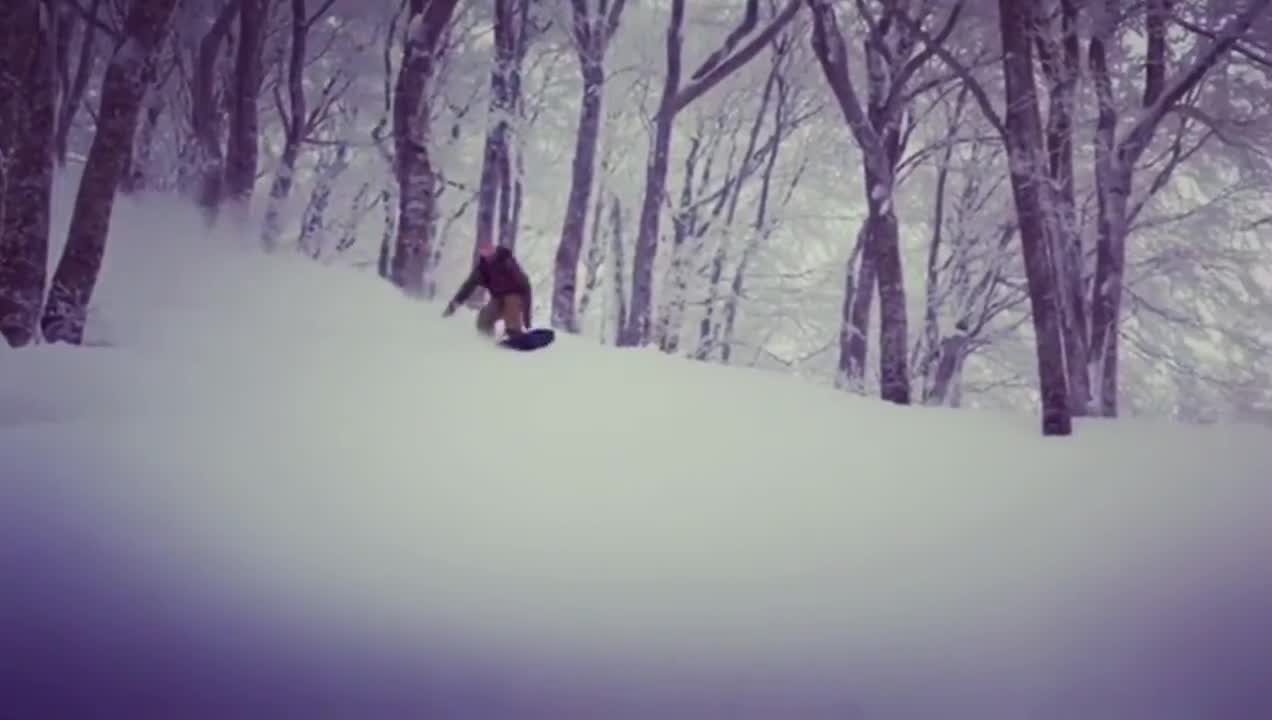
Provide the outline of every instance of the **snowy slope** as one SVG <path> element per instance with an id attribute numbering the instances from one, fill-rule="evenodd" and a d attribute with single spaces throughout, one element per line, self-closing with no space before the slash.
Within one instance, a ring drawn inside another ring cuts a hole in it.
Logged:
<path id="1" fill-rule="evenodd" d="M 755 371 L 720 368 L 563 337 L 548 351 L 527 355 L 497 351 L 475 337 L 466 311 L 443 322 L 438 304 L 408 302 L 375 277 L 292 258 L 263 258 L 236 242 L 200 236 L 177 210 L 157 218 L 124 205 L 114 227 L 94 333 L 109 346 L 0 352 L 0 539 L 3 543 L 0 672 L 17 680 L 3 702 L 45 703 L 31 718 L 128 707 L 132 717 L 413 717 L 1272 718 L 1272 433 L 1250 428 L 1087 422 L 1068 440 L 1042 440 L 1033 417 L 894 407 Z"/>

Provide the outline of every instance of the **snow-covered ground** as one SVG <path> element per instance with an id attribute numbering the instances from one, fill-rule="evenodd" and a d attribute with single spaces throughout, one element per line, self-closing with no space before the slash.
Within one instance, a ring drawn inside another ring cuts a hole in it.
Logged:
<path id="1" fill-rule="evenodd" d="M 92 332 L 105 346 L 0 351 L 0 670 L 0 717 L 416 718 L 487 717 L 624 718 L 1272 718 L 1272 433 L 1260 428 L 1083 421 L 1072 439 L 1041 439 L 1035 417 L 890 406 L 758 371 L 717 367 L 565 337 L 539 354 L 500 352 L 474 336 L 469 312 L 442 321 L 440 304 L 409 302 L 372 275 L 254 252 L 250 242 L 202 237 L 185 213 L 119 207 Z"/>

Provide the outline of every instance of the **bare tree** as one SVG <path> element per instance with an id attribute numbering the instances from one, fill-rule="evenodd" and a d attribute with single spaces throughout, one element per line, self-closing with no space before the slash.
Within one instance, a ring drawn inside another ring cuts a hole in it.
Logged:
<path id="1" fill-rule="evenodd" d="M 936 85 L 932 82 L 919 83 L 919 74 L 938 48 L 950 37 L 962 8 L 962 1 L 955 3 L 937 34 L 923 51 L 915 54 L 918 43 L 913 32 L 894 18 L 901 10 L 889 1 L 878 15 L 870 14 L 864 2 L 858 4 L 869 29 L 864 47 L 868 82 L 864 107 L 849 72 L 846 44 L 838 26 L 833 5 L 827 0 L 808 0 L 814 19 L 813 48 L 862 154 L 868 216 L 859 234 L 861 267 L 852 293 L 845 296 L 840 365 L 845 383 L 856 384 L 863 378 L 870 299 L 877 285 L 880 298 L 880 360 L 882 398 L 902 405 L 910 402 L 907 316 L 895 202 L 896 176 L 909 133 L 904 120 L 916 96 Z"/>
<path id="2" fill-rule="evenodd" d="M 1272 0 L 1253 0 L 1214 35 L 1214 39 L 1198 51 L 1191 64 L 1170 74 L 1175 79 L 1168 84 L 1166 32 L 1170 9 L 1167 0 L 1149 0 L 1145 14 L 1147 45 L 1141 109 L 1125 131 L 1118 135 L 1119 118 L 1106 51 L 1113 40 L 1116 21 L 1122 11 L 1120 0 L 1105 0 L 1092 9 L 1093 33 L 1089 47 L 1089 59 L 1099 108 L 1095 146 L 1095 165 L 1099 213 L 1096 273 L 1092 301 L 1090 352 L 1091 376 L 1097 381 L 1100 414 L 1111 417 L 1117 415 L 1119 329 L 1131 195 L 1136 165 L 1153 140 L 1161 121 L 1229 50 L 1272 4 Z"/>
<path id="3" fill-rule="evenodd" d="M 242 0 L 227 0 L 207 32 L 201 38 L 197 49 L 192 80 L 190 112 L 191 128 L 194 136 L 192 170 L 197 177 L 196 201 L 203 210 L 206 222 L 212 225 L 218 216 L 225 192 L 225 163 L 223 114 L 218 110 L 217 61 L 221 46 L 228 34 Z"/>
<path id="4" fill-rule="evenodd" d="M 1018 229 L 1015 222 L 998 220 L 991 223 L 987 218 L 1002 218 L 995 208 L 1007 178 L 1005 169 L 999 172 L 1002 144 L 972 140 L 965 145 L 966 153 L 960 163 L 961 187 L 951 193 L 949 178 L 955 142 L 947 142 L 942 163 L 938 166 L 937 193 L 934 202 L 933 236 L 928 257 L 925 331 L 915 350 L 925 405 L 949 404 L 955 400 L 965 360 L 978 349 L 993 342 L 991 324 L 1007 312 L 1015 310 L 1029 298 L 1020 277 L 1012 244 Z M 961 93 L 951 120 L 955 124 L 963 120 Z M 1000 332 L 1011 332 L 1028 317 L 1020 314 Z"/>
<path id="5" fill-rule="evenodd" d="M 308 10 L 306 0 L 291 0 L 290 47 L 287 68 L 287 103 L 283 101 L 280 90 L 275 85 L 275 102 L 283 125 L 284 145 L 276 174 L 271 186 L 270 197 L 262 230 L 262 244 L 268 252 L 275 249 L 281 230 L 281 217 L 282 205 L 290 194 L 302 144 L 325 118 L 326 113 L 334 99 L 341 94 L 336 85 L 341 82 L 341 72 L 333 72 L 324 84 L 318 106 L 312 109 L 308 107 L 304 84 L 304 71 L 307 60 L 308 36 L 313 25 L 324 16 L 335 0 L 327 0 L 311 15 Z"/>
<path id="6" fill-rule="evenodd" d="M 447 26 L 458 4 L 458 0 L 410 0 L 410 10 L 402 61 L 395 86 L 393 108 L 396 173 L 399 185 L 399 221 L 397 225 L 397 239 L 390 270 L 392 282 L 414 296 L 423 292 L 427 260 L 431 249 L 436 200 L 435 194 L 436 176 L 430 157 L 430 96 L 428 91 L 437 63 L 436 53 Z"/>
<path id="7" fill-rule="evenodd" d="M 130 161 L 141 103 L 148 85 L 154 80 L 156 52 L 163 41 L 176 0 L 131 0 L 125 22 L 123 43 L 113 53 L 103 81 L 97 128 L 84 169 L 72 215 L 66 246 L 52 278 L 49 296 L 41 324 L 45 338 L 51 342 L 81 343 L 90 299 L 100 270 L 117 187 Z"/>
<path id="8" fill-rule="evenodd" d="M 580 321 L 574 309 L 579 260 L 592 190 L 601 120 L 605 78 L 604 61 L 610 42 L 618 28 L 626 0 L 586 0 L 571 0 L 573 13 L 572 37 L 579 61 L 583 84 L 570 187 L 561 238 L 555 257 L 551 320 L 553 327 L 577 333 Z M 597 279 L 595 264 L 589 261 L 589 278 Z M 603 255 L 603 246 L 593 242 L 592 248 Z"/>
<path id="9" fill-rule="evenodd" d="M 1035 11 L 1031 6 L 1007 0 L 999 0 L 999 33 L 1003 49 L 1002 62 L 1006 112 L 1000 117 L 984 87 L 952 52 L 934 41 L 920 26 L 901 12 L 896 18 L 911 29 L 923 44 L 958 75 L 966 90 L 976 101 L 986 119 L 1006 143 L 1011 182 L 1030 300 L 1042 410 L 1041 428 L 1043 436 L 1066 436 L 1072 433 L 1068 386 L 1064 363 L 1064 352 L 1057 306 L 1056 272 L 1051 256 L 1051 242 L 1056 233 L 1048 226 L 1054 217 L 1049 208 L 1050 197 L 1041 116 L 1035 83 L 1032 30 L 1035 26 Z"/>
<path id="10" fill-rule="evenodd" d="M 666 38 L 667 63 L 662 94 L 654 120 L 654 138 L 650 145 L 640 218 L 634 255 L 631 303 L 627 319 L 620 333 L 619 344 L 623 346 L 643 345 L 650 340 L 653 320 L 653 274 L 658 244 L 659 227 L 668 171 L 672 126 L 678 113 L 757 55 L 796 14 L 801 6 L 800 0 L 792 0 L 746 43 L 739 46 L 759 24 L 759 0 L 748 0 L 743 21 L 690 77 L 690 81 L 682 86 L 682 29 L 685 11 L 685 0 L 672 0 L 671 13 Z"/>
<path id="11" fill-rule="evenodd" d="M 1042 70 L 1047 81 L 1049 101 L 1045 134 L 1053 216 L 1049 226 L 1054 232 L 1052 252 L 1057 280 L 1058 305 L 1069 388 L 1071 415 L 1082 416 L 1087 414 L 1091 396 L 1088 372 L 1089 354 L 1087 344 L 1088 324 L 1084 290 L 1082 237 L 1078 223 L 1074 168 L 1074 125 L 1076 92 L 1080 70 L 1080 44 L 1078 34 L 1078 4 L 1076 0 L 1053 0 L 1051 9 L 1038 5 L 1033 34 Z"/>
<path id="12" fill-rule="evenodd" d="M 54 46 L 56 32 L 48 4 L 39 0 L 17 0 L 0 4 L 0 332 L 11 347 L 22 347 L 36 339 L 46 274 L 53 165 L 53 135 L 56 85 Z"/>
<path id="13" fill-rule="evenodd" d="M 87 89 L 96 56 L 96 36 L 99 31 L 100 23 L 84 19 L 76 19 L 76 12 L 65 6 L 64 27 L 68 32 L 75 27 L 81 27 L 78 59 L 73 77 L 67 75 L 62 82 L 62 95 L 58 109 L 56 122 L 55 151 L 58 164 L 65 166 L 67 159 L 70 134 Z M 84 13 L 95 20 L 102 0 L 91 0 Z"/>
<path id="14" fill-rule="evenodd" d="M 1056 276 L 1049 255 L 1049 232 L 1044 179 L 1046 175 L 1041 119 L 1035 85 L 1030 30 L 1032 21 L 1028 7 L 1010 0 L 999 0 L 1001 34 L 1004 54 L 1003 65 L 1006 110 L 1004 121 L 1012 188 L 1016 207 L 1025 267 L 1030 293 L 1042 403 L 1042 433 L 1049 436 L 1071 435 L 1072 425 L 1057 304 Z"/>
<path id="15" fill-rule="evenodd" d="M 476 220 L 476 232 L 473 252 L 475 261 L 477 244 L 496 241 L 496 220 L 498 225 L 498 245 L 515 248 L 519 220 L 522 188 L 513 163 L 515 135 L 519 134 L 522 109 L 521 72 L 528 45 L 528 33 L 530 29 L 530 0 L 495 0 L 494 37 L 495 41 L 493 66 L 491 71 L 489 117 L 479 184 Z M 467 302 L 475 308 L 484 302 L 484 290 L 478 288 Z"/>
<path id="16" fill-rule="evenodd" d="M 265 28 L 265 0 L 239 0 L 239 33 L 237 41 L 225 174 L 226 190 L 235 207 L 235 219 L 241 223 L 245 222 L 256 180 L 259 154 L 259 130 L 258 103 L 262 82 L 261 52 Z"/>

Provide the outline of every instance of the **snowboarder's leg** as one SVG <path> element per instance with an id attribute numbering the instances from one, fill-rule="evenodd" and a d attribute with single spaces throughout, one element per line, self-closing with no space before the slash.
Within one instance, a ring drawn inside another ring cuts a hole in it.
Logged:
<path id="1" fill-rule="evenodd" d="M 521 295 L 514 294 L 503 297 L 502 315 L 506 334 L 510 336 L 520 335 L 525 331 L 523 320 L 524 299 Z"/>
<path id="2" fill-rule="evenodd" d="M 477 315 L 476 324 L 478 331 L 487 336 L 494 336 L 494 324 L 500 317 L 503 310 L 503 303 L 500 298 L 491 297 L 485 306 L 481 308 Z"/>

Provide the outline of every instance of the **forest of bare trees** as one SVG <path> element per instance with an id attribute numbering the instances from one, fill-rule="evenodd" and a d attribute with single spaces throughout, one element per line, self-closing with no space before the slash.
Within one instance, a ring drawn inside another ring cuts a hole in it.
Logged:
<path id="1" fill-rule="evenodd" d="M 375 272 L 413 299 L 431 300 L 466 274 L 478 238 L 515 248 L 544 299 L 537 315 L 560 330 L 624 348 L 648 348 L 701 361 L 789 372 L 898 404 L 1039 408 L 1043 435 L 1069 435 L 1076 416 L 1157 415 L 1204 422 L 1272 403 L 1272 0 L 523 0 L 354 2 L 347 0 L 8 0 L 0 6 L 0 333 L 13 349 L 40 343 L 82 343 L 119 195 L 141 202 L 184 202 L 201 210 L 205 229 L 229 227 L 258 240 L 263 253 L 294 252 Z M 54 237 L 51 199 L 63 178 L 72 180 L 65 237 Z"/>

